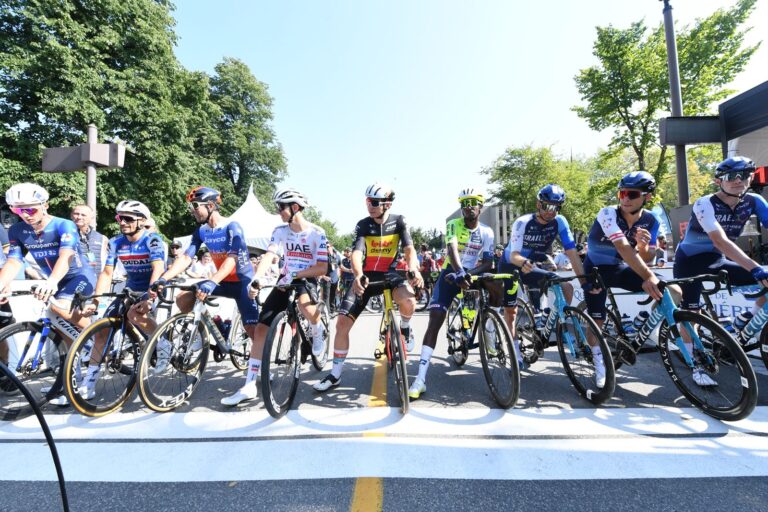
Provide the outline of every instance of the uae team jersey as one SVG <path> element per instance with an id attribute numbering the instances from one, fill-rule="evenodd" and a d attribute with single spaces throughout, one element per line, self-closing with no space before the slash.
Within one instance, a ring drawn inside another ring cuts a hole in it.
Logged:
<path id="1" fill-rule="evenodd" d="M 752 193 L 747 193 L 733 209 L 714 194 L 701 197 L 694 204 L 691 217 L 684 237 L 676 249 L 687 256 L 709 253 L 722 254 L 715 247 L 708 234 L 720 226 L 731 241 L 735 241 L 739 237 L 751 215 L 756 214 L 763 226 L 768 228 L 768 204 L 762 196 Z"/>
<path id="2" fill-rule="evenodd" d="M 72 249 L 74 253 L 69 262 L 69 269 L 63 280 L 77 275 L 92 275 L 80 248 L 78 229 L 72 221 L 56 217 L 52 217 L 50 221 L 38 236 L 31 226 L 23 222 L 19 222 L 11 226 L 8 234 L 10 247 L 8 258 L 22 262 L 26 252 L 30 253 L 39 266 L 44 276 L 49 277 L 59 257 L 59 249 Z"/>
<path id="3" fill-rule="evenodd" d="M 328 261 L 326 236 L 324 230 L 318 226 L 312 224 L 305 230 L 301 232 L 293 232 L 287 223 L 274 229 L 267 251 L 283 257 L 284 263 L 282 270 L 282 275 L 300 271 L 311 267 L 317 263 Z"/>
<path id="4" fill-rule="evenodd" d="M 253 268 L 250 262 L 246 241 L 241 227 L 238 222 L 222 218 L 220 224 L 213 229 L 207 224 L 199 226 L 193 233 L 191 242 L 185 254 L 192 258 L 203 243 L 208 249 L 217 270 L 228 256 L 233 256 L 236 261 L 235 269 L 221 282 L 250 282 L 253 275 Z"/>
<path id="5" fill-rule="evenodd" d="M 372 218 L 368 217 L 358 222 L 355 228 L 355 235 L 354 250 L 362 251 L 365 255 L 363 267 L 363 272 L 383 272 L 395 270 L 400 252 L 400 244 L 403 248 L 413 245 L 404 216 L 390 214 L 384 223 L 378 224 Z"/>
<path id="6" fill-rule="evenodd" d="M 649 211 L 643 209 L 640 219 L 629 229 L 627 222 L 619 213 L 619 207 L 612 206 L 601 209 L 588 235 L 588 242 L 587 257 L 594 266 L 607 265 L 617 265 L 624 262 L 614 245 L 614 241 L 625 238 L 633 248 L 637 245 L 634 237 L 638 227 L 649 231 L 651 238 L 648 246 L 655 247 L 660 224 L 657 218 Z"/>
<path id="7" fill-rule="evenodd" d="M 105 265 L 114 267 L 118 259 L 123 265 L 127 275 L 126 287 L 134 291 L 146 291 L 149 287 L 149 282 L 152 272 L 152 262 L 157 261 L 164 262 L 164 249 L 162 240 L 158 234 L 145 232 L 137 241 L 131 242 L 123 235 L 119 235 L 110 239 Z"/>
<path id="8" fill-rule="evenodd" d="M 465 226 L 464 218 L 456 218 L 449 221 L 446 226 L 445 242 L 447 247 L 454 238 L 457 242 L 459 255 L 461 260 L 461 266 L 466 269 L 472 269 L 476 267 L 481 260 L 493 260 L 494 235 L 492 229 L 488 226 L 479 222 L 477 227 L 471 230 Z M 449 261 L 446 257 L 442 268 L 447 268 L 449 265 Z"/>
<path id="9" fill-rule="evenodd" d="M 542 224 L 536 220 L 536 214 L 528 214 L 520 217 L 514 221 L 510 235 L 510 240 L 504 251 L 504 261 L 509 262 L 512 252 L 517 252 L 522 256 L 534 262 L 546 261 L 548 252 L 555 238 L 559 237 L 565 251 L 576 247 L 574 238 L 567 221 L 562 215 L 557 215 L 552 221 Z"/>

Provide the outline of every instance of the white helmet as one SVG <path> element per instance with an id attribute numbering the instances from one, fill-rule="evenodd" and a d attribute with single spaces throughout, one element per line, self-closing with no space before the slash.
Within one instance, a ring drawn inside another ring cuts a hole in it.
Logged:
<path id="1" fill-rule="evenodd" d="M 286 188 L 275 192 L 272 199 L 274 203 L 292 204 L 294 203 L 299 205 L 300 207 L 305 208 L 309 206 L 307 198 L 301 193 L 294 189 Z"/>
<path id="2" fill-rule="evenodd" d="M 13 186 L 7 191 L 5 197 L 6 203 L 10 206 L 21 204 L 41 204 L 49 200 L 49 195 L 47 191 L 39 185 L 31 183 L 21 183 Z"/>
<path id="3" fill-rule="evenodd" d="M 116 214 L 125 213 L 130 214 L 147 219 L 149 219 L 151 216 L 149 209 L 142 203 L 138 201 L 132 200 L 124 200 L 119 203 L 116 208 Z"/>
<path id="4" fill-rule="evenodd" d="M 462 190 L 461 191 L 458 196 L 458 201 L 460 202 L 466 199 L 477 199 L 482 203 L 486 202 L 485 201 L 484 195 L 479 191 L 473 188 L 469 187 Z"/>
<path id="5" fill-rule="evenodd" d="M 388 185 L 378 182 L 376 182 L 367 188 L 365 193 L 366 197 L 373 199 L 377 199 L 384 200 L 393 201 L 395 196 L 394 191 Z"/>

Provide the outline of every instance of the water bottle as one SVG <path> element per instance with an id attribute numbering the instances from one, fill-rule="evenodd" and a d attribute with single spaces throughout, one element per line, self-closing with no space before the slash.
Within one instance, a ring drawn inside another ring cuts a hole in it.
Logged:
<path id="1" fill-rule="evenodd" d="M 228 338 L 232 323 L 231 319 L 226 319 L 228 320 L 224 320 L 221 327 L 222 331 L 222 335 L 223 335 L 225 339 Z"/>
<path id="2" fill-rule="evenodd" d="M 734 323 L 732 317 L 728 316 L 724 316 L 717 319 L 718 323 L 721 324 L 726 331 L 732 334 L 736 333 L 737 329 L 735 328 Z"/>
<path id="3" fill-rule="evenodd" d="M 227 336 L 225 335 L 224 334 L 224 328 L 222 319 L 219 315 L 215 315 L 212 319 L 219 331 L 225 338 Z"/>
<path id="4" fill-rule="evenodd" d="M 753 317 L 753 313 L 749 311 L 745 311 L 738 314 L 733 324 L 734 328 L 739 331 L 743 330 L 746 325 L 750 322 Z"/>
<path id="5" fill-rule="evenodd" d="M 625 334 L 633 334 L 637 331 L 634 326 L 631 318 L 626 314 L 622 314 L 621 321 L 622 327 Z"/>
<path id="6" fill-rule="evenodd" d="M 544 321 L 543 316 L 541 312 L 538 312 L 534 314 L 535 329 L 539 330 L 543 329 L 544 325 Z"/>
<path id="7" fill-rule="evenodd" d="M 640 311 L 633 320 L 632 325 L 636 331 L 640 331 L 643 325 L 650 316 L 647 311 Z"/>

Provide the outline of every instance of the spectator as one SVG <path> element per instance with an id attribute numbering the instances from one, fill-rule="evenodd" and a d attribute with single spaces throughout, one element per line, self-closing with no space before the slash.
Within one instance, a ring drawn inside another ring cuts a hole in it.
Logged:
<path id="1" fill-rule="evenodd" d="M 657 235 L 657 246 L 655 254 L 656 262 L 657 266 L 663 267 L 667 259 L 667 246 L 666 239 L 664 235 Z"/>
<path id="2" fill-rule="evenodd" d="M 188 275 L 193 278 L 208 279 L 214 274 L 216 273 L 217 269 L 212 260 L 210 252 L 206 251 L 201 255 L 200 259 L 191 266 L 187 272 Z"/>
<path id="3" fill-rule="evenodd" d="M 502 255 L 503 257 L 504 246 L 501 244 L 496 244 L 494 251 L 493 262 L 494 260 L 494 269 L 498 274 L 500 266 Z"/>
<path id="4" fill-rule="evenodd" d="M 166 268 L 170 267 L 179 255 L 181 250 L 182 244 L 177 241 L 173 241 L 170 245 L 169 249 L 170 253 L 166 261 Z"/>
<path id="5" fill-rule="evenodd" d="M 99 275 L 103 269 L 107 254 L 108 244 L 108 238 L 95 230 L 94 213 L 90 207 L 81 203 L 73 208 L 71 214 L 71 219 L 77 227 L 80 235 L 80 245 L 82 252 L 95 275 Z"/>
<path id="6" fill-rule="evenodd" d="M 559 251 L 554 258 L 554 263 L 556 267 L 556 270 L 561 271 L 568 271 L 572 270 L 572 266 L 567 256 L 564 251 Z"/>

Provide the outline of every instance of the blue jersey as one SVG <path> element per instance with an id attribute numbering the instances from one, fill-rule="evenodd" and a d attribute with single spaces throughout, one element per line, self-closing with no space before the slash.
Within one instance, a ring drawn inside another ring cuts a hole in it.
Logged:
<path id="1" fill-rule="evenodd" d="M 145 231 L 138 240 L 133 242 L 129 241 L 125 235 L 119 235 L 109 240 L 108 251 L 105 266 L 115 266 L 118 259 L 122 263 L 127 275 L 126 287 L 134 291 L 146 291 L 149 287 L 152 270 L 152 262 L 157 261 L 164 262 L 164 250 L 162 240 L 158 234 Z"/>
<path id="2" fill-rule="evenodd" d="M 634 237 L 638 228 L 643 228 L 650 233 L 651 239 L 649 243 L 649 247 L 655 247 L 660 224 L 657 218 L 648 210 L 643 210 L 639 220 L 630 228 L 620 212 L 620 208 L 614 206 L 601 209 L 596 220 L 590 230 L 588 237 L 587 259 L 595 266 L 606 265 L 617 265 L 624 262 L 615 247 L 614 242 L 625 237 L 633 248 L 637 245 Z"/>
<path id="3" fill-rule="evenodd" d="M 207 224 L 201 225 L 194 231 L 190 245 L 185 252 L 189 257 L 193 257 L 202 244 L 206 245 L 218 270 L 227 257 L 232 256 L 236 259 L 236 266 L 228 276 L 224 278 L 222 282 L 250 282 L 253 276 L 253 271 L 244 234 L 240 224 L 234 221 L 228 222 L 224 219 L 223 223 L 213 229 Z"/>
<path id="4" fill-rule="evenodd" d="M 721 227 L 730 241 L 735 241 L 742 232 L 751 215 L 756 214 L 763 226 L 768 228 L 768 204 L 764 198 L 754 193 L 747 193 L 733 209 L 714 194 L 701 197 L 693 205 L 692 214 L 683 239 L 678 246 L 677 250 L 687 256 L 691 256 L 707 253 L 722 254 L 715 247 L 708 234 Z"/>
<path id="5" fill-rule="evenodd" d="M 546 261 L 548 252 L 555 238 L 559 237 L 565 251 L 576 247 L 574 238 L 567 221 L 563 216 L 558 214 L 552 221 L 542 224 L 536 220 L 536 214 L 527 214 L 516 219 L 511 229 L 510 240 L 504 251 L 503 260 L 509 263 L 512 252 L 518 252 L 522 256 L 534 262 Z"/>
<path id="6" fill-rule="evenodd" d="M 59 249 L 70 249 L 74 251 L 74 255 L 70 258 L 68 271 L 62 279 L 66 279 L 78 275 L 88 276 L 89 280 L 93 280 L 93 275 L 80 248 L 78 229 L 72 221 L 54 216 L 38 236 L 32 227 L 24 222 L 19 222 L 10 227 L 9 234 L 10 249 L 8 259 L 15 259 L 22 263 L 25 254 L 30 253 L 39 266 L 44 276 L 49 277 L 59 257 Z"/>

